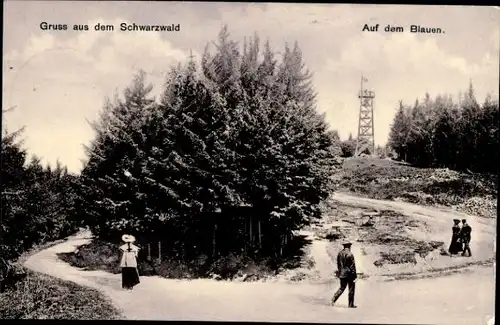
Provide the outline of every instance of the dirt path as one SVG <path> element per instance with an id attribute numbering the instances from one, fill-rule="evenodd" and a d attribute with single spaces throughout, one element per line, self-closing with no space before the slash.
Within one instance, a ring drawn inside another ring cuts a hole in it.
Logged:
<path id="1" fill-rule="evenodd" d="M 451 228 L 453 224 L 452 220 L 455 218 L 460 219 L 466 219 L 472 228 L 472 240 L 470 245 L 473 255 L 472 257 L 465 260 L 460 258 L 452 258 L 441 256 L 437 256 L 428 267 L 435 268 L 443 268 L 457 266 L 466 263 L 479 263 L 483 261 L 490 260 L 495 257 L 496 233 L 496 219 L 472 216 L 446 208 L 429 207 L 403 202 L 378 200 L 363 198 L 337 192 L 332 197 L 333 200 L 346 204 L 358 207 L 378 209 L 379 210 L 392 210 L 425 221 L 428 227 L 427 231 L 417 231 L 411 232 L 412 238 L 428 241 L 434 240 L 444 242 L 447 249 L 451 237 Z"/>
<path id="2" fill-rule="evenodd" d="M 329 322 L 358 322 L 460 324 L 485 324 L 494 312 L 494 267 L 475 267 L 469 273 L 437 278 L 406 281 L 384 282 L 360 279 L 357 283 L 356 296 L 357 309 L 347 309 L 347 294 L 341 297 L 335 309 L 327 304 L 338 283 L 330 278 L 334 267 L 326 250 L 326 242 L 315 241 L 311 247 L 311 254 L 315 260 L 315 269 L 321 278 L 329 280 L 315 283 L 243 282 L 230 282 L 210 280 L 172 280 L 155 277 L 141 277 L 141 283 L 131 292 L 121 291 L 121 276 L 99 271 L 85 271 L 74 268 L 57 258 L 57 253 L 74 251 L 77 247 L 91 241 L 87 234 L 79 234 L 62 243 L 33 255 L 25 262 L 25 266 L 33 270 L 97 289 L 108 295 L 127 319 L 158 320 L 254 321 Z M 423 214 L 432 216 L 434 212 L 420 209 Z"/>

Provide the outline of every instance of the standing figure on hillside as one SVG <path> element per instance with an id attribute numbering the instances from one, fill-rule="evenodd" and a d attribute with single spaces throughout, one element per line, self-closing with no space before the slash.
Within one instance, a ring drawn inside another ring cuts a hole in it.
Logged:
<path id="1" fill-rule="evenodd" d="M 140 283 L 138 271 L 137 266 L 137 259 L 139 248 L 132 243 L 135 242 L 135 237 L 131 235 L 123 235 L 122 240 L 126 243 L 119 248 L 123 253 L 120 265 L 122 269 L 122 288 L 128 290 L 132 290 L 134 286 Z"/>
<path id="2" fill-rule="evenodd" d="M 454 255 L 459 253 L 462 249 L 461 239 L 460 235 L 461 231 L 460 225 L 460 220 L 458 219 L 453 219 L 454 223 L 453 227 L 452 228 L 452 237 L 451 242 L 449 247 L 449 251 L 450 255 Z"/>
<path id="3" fill-rule="evenodd" d="M 462 228 L 460 234 L 461 239 L 464 246 L 462 256 L 464 256 L 467 251 L 470 258 L 471 254 L 470 245 L 471 237 L 471 233 L 472 229 L 465 219 L 462 219 Z"/>
<path id="4" fill-rule="evenodd" d="M 358 307 L 354 305 L 355 287 L 355 283 L 357 276 L 354 256 L 351 251 L 351 247 L 352 243 L 348 241 L 344 241 L 343 246 L 345 247 L 338 253 L 337 260 L 337 275 L 340 280 L 340 287 L 334 295 L 332 299 L 332 306 L 333 306 L 348 286 L 349 290 L 348 297 L 348 308 L 354 308 Z"/>

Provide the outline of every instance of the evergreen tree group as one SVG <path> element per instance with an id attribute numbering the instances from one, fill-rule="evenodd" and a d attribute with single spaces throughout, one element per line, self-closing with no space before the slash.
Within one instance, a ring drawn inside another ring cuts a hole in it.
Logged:
<path id="1" fill-rule="evenodd" d="M 71 174 L 59 162 L 54 169 L 50 165 L 42 166 L 40 159 L 34 156 L 28 161 L 27 153 L 18 137 L 24 133 L 22 129 L 12 133 L 4 133 L 1 143 L 1 181 L 2 185 L 1 194 L 0 249 L 0 280 L 4 280 L 9 277 L 8 266 L 24 252 L 36 245 L 59 239 L 74 233 L 79 228 L 74 217 L 75 187 L 76 175 Z"/>
<path id="2" fill-rule="evenodd" d="M 489 95 L 482 105 L 478 103 L 471 83 L 468 89 L 458 102 L 454 102 L 450 95 L 443 96 L 439 95 L 433 100 L 427 93 L 422 103 L 417 100 L 413 106 L 408 106 L 401 103 L 392 124 L 389 139 L 389 145 L 400 159 L 412 164 L 423 167 L 434 167 L 485 173 L 496 173 L 498 164 L 498 150 L 499 108 L 498 101 L 493 101 Z"/>
<path id="3" fill-rule="evenodd" d="M 331 175 L 336 167 L 338 152 L 338 134 L 329 130 L 323 116 L 316 113 L 314 92 L 311 82 L 311 73 L 306 70 L 299 46 L 286 47 L 279 61 L 267 41 L 262 48 L 257 35 L 245 40 L 242 48 L 230 38 L 226 26 L 221 30 L 214 52 L 208 45 L 198 65 L 191 56 L 186 64 L 172 67 L 158 101 L 150 95 L 152 89 L 143 73 L 138 74 L 123 95 L 107 102 L 98 121 L 92 124 L 97 136 L 87 148 L 88 159 L 80 177 L 77 207 L 81 218 L 98 237 L 109 239 L 118 238 L 124 233 L 132 233 L 142 242 L 165 242 L 163 253 L 182 260 L 202 255 L 212 258 L 240 253 L 262 256 L 280 256 L 293 236 L 293 232 L 320 216 L 319 204 L 332 190 Z"/>

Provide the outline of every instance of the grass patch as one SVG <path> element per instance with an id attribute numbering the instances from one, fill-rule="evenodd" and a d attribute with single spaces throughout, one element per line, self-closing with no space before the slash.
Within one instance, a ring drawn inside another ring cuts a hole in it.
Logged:
<path id="1" fill-rule="evenodd" d="M 374 263 L 378 268 L 386 264 L 400 264 L 409 263 L 416 264 L 417 262 L 416 257 L 417 253 L 420 257 L 424 258 L 431 252 L 437 249 L 442 249 L 444 242 L 434 241 L 427 242 L 408 239 L 399 242 L 398 245 L 393 245 L 388 252 L 384 251 L 380 253 L 381 258 L 374 262 Z"/>
<path id="2" fill-rule="evenodd" d="M 380 254 L 382 258 L 374 262 L 375 265 L 379 267 L 384 265 L 385 264 L 400 264 L 409 263 L 416 264 L 417 262 L 415 256 L 415 252 L 414 252 L 407 250 L 403 250 L 401 251 L 385 252 L 381 252 Z"/>
<path id="3" fill-rule="evenodd" d="M 380 258 L 373 263 L 378 267 L 380 267 L 386 264 L 401 264 L 408 263 L 417 264 L 416 258 L 417 254 L 424 259 L 432 251 L 442 249 L 444 242 L 437 241 L 423 241 L 412 238 L 406 231 L 408 229 L 416 229 L 422 231 L 427 231 L 427 224 L 423 221 L 414 219 L 395 211 L 387 210 L 382 210 L 373 220 L 370 226 L 364 226 L 361 221 L 367 217 L 362 216 L 362 211 L 351 217 L 356 224 L 362 224 L 355 231 L 359 234 L 358 242 L 362 242 L 371 246 L 379 246 L 381 249 Z"/>
<path id="4" fill-rule="evenodd" d="M 73 283 L 60 280 L 52 277 L 27 270 L 25 278 L 17 282 L 14 286 L 4 293 L 0 294 L 0 319 L 57 319 L 80 320 L 117 319 L 121 318 L 119 313 L 105 297 L 97 291 L 79 286 Z"/>
<path id="5" fill-rule="evenodd" d="M 138 260 L 138 271 L 141 276 L 160 276 L 166 278 L 182 279 L 211 278 L 229 280 L 240 278 L 244 281 L 252 281 L 276 275 L 282 269 L 293 269 L 301 266 L 303 254 L 302 248 L 309 243 L 305 236 L 296 236 L 289 244 L 285 257 L 277 258 L 255 258 L 242 254 L 233 254 L 215 259 L 203 255 L 188 261 L 183 261 L 175 258 L 163 257 L 161 262 L 154 258 L 149 261 L 142 254 Z M 121 273 L 120 263 L 121 253 L 118 245 L 94 239 L 91 243 L 80 246 L 74 253 L 59 253 L 58 257 L 71 265 L 86 270 L 101 270 L 116 274 Z"/>
<path id="6" fill-rule="evenodd" d="M 387 251 L 380 252 L 381 258 L 374 262 L 374 263 L 378 268 L 386 264 L 402 264 L 409 263 L 416 264 L 417 262 L 416 258 L 417 254 L 421 257 L 424 258 L 431 252 L 437 249 L 441 249 L 445 242 L 433 241 L 428 242 L 415 240 L 407 237 L 397 236 L 397 241 L 386 241 L 391 237 L 387 235 L 385 236 L 386 242 L 391 244 Z"/>
<path id="7" fill-rule="evenodd" d="M 390 274 L 385 274 L 384 276 L 390 278 L 385 280 L 386 282 L 400 280 L 409 280 L 440 277 L 444 275 L 449 275 L 468 272 L 468 268 L 472 266 L 492 266 L 494 263 L 494 259 L 490 259 L 485 261 L 478 261 L 465 263 L 461 265 L 430 269 L 430 270 L 422 274 L 421 272 L 409 272 Z"/>
<path id="8" fill-rule="evenodd" d="M 95 290 L 77 285 L 71 282 L 63 281 L 56 278 L 26 269 L 22 265 L 31 255 L 65 241 L 64 239 L 34 245 L 29 251 L 23 252 L 15 262 L 11 262 L 8 271 L 7 278 L 3 280 L 0 296 L 0 319 L 63 319 L 76 320 L 121 319 L 120 313 L 105 296 Z"/>
<path id="9" fill-rule="evenodd" d="M 325 239 L 329 241 L 333 241 L 345 238 L 345 235 L 340 228 L 341 227 L 333 227 L 329 229 L 321 229 L 315 230 L 315 232 L 316 236 L 320 239 Z"/>
<path id="10" fill-rule="evenodd" d="M 426 205 L 438 205 L 452 206 L 466 213 L 487 217 L 496 217 L 497 183 L 498 175 L 483 175 L 462 173 L 446 169 L 424 168 L 418 168 L 390 160 L 367 157 L 357 157 L 344 160 L 342 171 L 335 177 L 338 184 L 338 189 L 375 199 L 393 200 L 398 198 L 411 203 Z"/>
<path id="11" fill-rule="evenodd" d="M 458 270 L 473 266 L 493 266 L 495 261 L 494 257 L 483 261 L 477 261 L 467 262 L 463 264 L 459 265 L 435 268 L 429 270 L 428 272 L 431 273 L 436 273 L 454 270 Z M 402 273 L 398 273 L 386 274 L 384 276 L 388 277 L 397 276 L 408 276 L 419 275 L 422 273 L 420 272 L 406 272 Z"/>

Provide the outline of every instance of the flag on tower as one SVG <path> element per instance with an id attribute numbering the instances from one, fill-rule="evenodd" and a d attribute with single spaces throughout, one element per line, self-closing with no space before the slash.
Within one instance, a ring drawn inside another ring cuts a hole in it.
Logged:
<path id="1" fill-rule="evenodd" d="M 368 79 L 367 78 L 363 76 L 362 79 L 362 81 L 367 82 L 368 82 Z"/>

